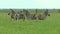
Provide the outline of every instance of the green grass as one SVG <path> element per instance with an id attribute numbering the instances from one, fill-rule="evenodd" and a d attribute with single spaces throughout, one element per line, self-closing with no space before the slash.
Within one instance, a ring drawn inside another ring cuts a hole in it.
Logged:
<path id="1" fill-rule="evenodd" d="M 60 34 L 60 14 L 58 13 L 51 13 L 51 16 L 49 16 L 44 20 L 24 20 L 26 21 L 21 20 L 17 21 L 15 20 L 11 21 L 8 15 L 6 14 L 8 13 L 0 13 L 0 34 Z"/>

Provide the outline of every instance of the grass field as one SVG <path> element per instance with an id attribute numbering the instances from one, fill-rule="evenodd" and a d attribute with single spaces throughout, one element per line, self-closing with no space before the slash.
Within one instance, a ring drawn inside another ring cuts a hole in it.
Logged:
<path id="1" fill-rule="evenodd" d="M 60 14 L 58 13 L 51 13 L 51 16 L 49 16 L 44 20 L 27 20 L 23 21 L 21 20 L 17 21 L 15 20 L 11 21 L 8 15 L 6 14 L 8 13 L 0 13 L 0 34 L 60 34 Z"/>

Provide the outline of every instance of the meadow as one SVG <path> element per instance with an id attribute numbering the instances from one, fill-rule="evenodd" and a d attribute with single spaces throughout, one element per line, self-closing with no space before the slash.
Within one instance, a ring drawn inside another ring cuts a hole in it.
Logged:
<path id="1" fill-rule="evenodd" d="M 0 12 L 0 34 L 60 34 L 60 13 L 55 13 L 57 12 L 51 13 L 50 12 L 50 16 L 46 16 L 48 17 L 44 20 L 29 20 L 25 19 L 25 21 L 21 20 L 16 21 L 16 20 L 11 21 L 9 15 L 8 17 L 8 13 L 2 12 Z"/>

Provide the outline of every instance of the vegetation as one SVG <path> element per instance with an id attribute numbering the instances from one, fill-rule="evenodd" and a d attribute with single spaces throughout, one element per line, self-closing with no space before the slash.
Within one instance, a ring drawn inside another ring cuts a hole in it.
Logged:
<path id="1" fill-rule="evenodd" d="M 52 15 L 48 16 L 45 20 L 28 20 L 26 19 L 25 21 L 21 20 L 16 21 L 16 20 L 11 21 L 9 15 L 8 17 L 7 11 L 6 13 L 4 9 L 3 13 L 1 10 L 0 13 L 0 34 L 60 34 L 60 13 L 52 12 L 52 10 L 50 14 Z M 32 13 L 34 13 L 33 11 Z"/>

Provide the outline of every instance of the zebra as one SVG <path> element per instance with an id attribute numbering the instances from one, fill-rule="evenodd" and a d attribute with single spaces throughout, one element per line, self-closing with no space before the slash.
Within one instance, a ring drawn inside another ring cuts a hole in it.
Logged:
<path id="1" fill-rule="evenodd" d="M 23 12 L 27 18 L 28 19 L 36 20 L 36 14 L 30 14 L 28 10 L 23 9 Z"/>
<path id="2" fill-rule="evenodd" d="M 12 21 L 15 17 L 16 12 L 14 10 L 10 9 L 12 11 L 8 12 L 9 17 L 10 15 L 10 17 Z"/>

